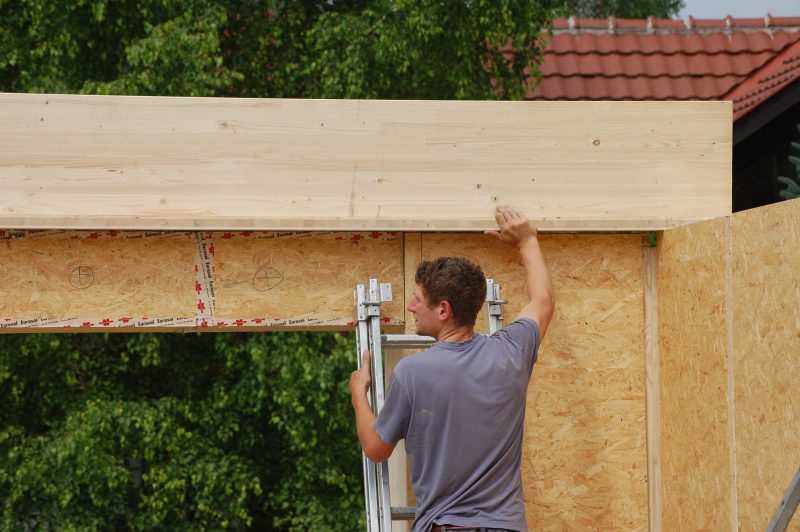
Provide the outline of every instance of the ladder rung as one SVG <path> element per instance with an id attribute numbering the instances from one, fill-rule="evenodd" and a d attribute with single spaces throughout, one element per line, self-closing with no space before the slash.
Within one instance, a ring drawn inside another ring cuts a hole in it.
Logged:
<path id="1" fill-rule="evenodd" d="M 386 349 L 401 349 L 426 348 L 431 346 L 436 341 L 435 338 L 427 336 L 411 335 L 394 334 L 392 335 L 381 335 L 382 347 Z"/>
<path id="2" fill-rule="evenodd" d="M 415 507 L 391 507 L 391 515 L 393 520 L 415 520 L 416 509 Z"/>

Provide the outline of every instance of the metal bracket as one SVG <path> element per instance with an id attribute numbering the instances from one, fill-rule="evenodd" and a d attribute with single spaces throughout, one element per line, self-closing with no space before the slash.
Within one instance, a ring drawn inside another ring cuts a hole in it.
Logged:
<path id="1" fill-rule="evenodd" d="M 503 305 L 508 302 L 500 298 L 500 291 L 501 287 L 491 278 L 486 278 L 487 292 L 486 300 L 487 304 L 487 311 L 489 330 L 489 334 L 492 334 L 501 328 L 504 316 L 503 309 Z"/>

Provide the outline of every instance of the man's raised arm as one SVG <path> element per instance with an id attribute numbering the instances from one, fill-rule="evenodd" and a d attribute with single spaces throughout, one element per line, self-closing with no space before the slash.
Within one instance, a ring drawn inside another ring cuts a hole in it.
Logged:
<path id="1" fill-rule="evenodd" d="M 498 206 L 495 213 L 495 217 L 499 227 L 499 231 L 485 231 L 489 234 L 510 245 L 515 245 L 519 250 L 523 265 L 526 272 L 526 285 L 529 301 L 521 310 L 517 318 L 529 317 L 538 323 L 543 338 L 553 315 L 555 306 L 555 297 L 553 284 L 546 266 L 538 241 L 536 229 L 531 226 L 528 219 L 520 212 L 510 207 L 504 206 Z"/>

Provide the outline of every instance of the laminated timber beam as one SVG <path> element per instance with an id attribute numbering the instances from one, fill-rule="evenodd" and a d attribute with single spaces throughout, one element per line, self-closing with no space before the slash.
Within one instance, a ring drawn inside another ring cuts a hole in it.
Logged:
<path id="1" fill-rule="evenodd" d="M 0 228 L 26 229 L 253 230 L 414 231 L 467 231 L 494 228 L 493 205 L 509 203 L 524 211 L 541 230 L 618 231 L 656 230 L 727 215 L 731 212 L 730 184 L 732 123 L 730 102 L 532 102 L 301 100 L 0 94 Z"/>

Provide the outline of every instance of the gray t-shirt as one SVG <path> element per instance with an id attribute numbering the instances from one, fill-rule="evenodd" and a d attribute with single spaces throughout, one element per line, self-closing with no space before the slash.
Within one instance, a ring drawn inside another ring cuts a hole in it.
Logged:
<path id="1" fill-rule="evenodd" d="M 527 530 L 520 474 L 521 453 L 527 386 L 537 355 L 540 336 L 538 323 L 523 317 L 490 336 L 477 334 L 464 343 L 437 342 L 429 349 L 401 360 L 395 368 L 383 408 L 374 427 L 385 442 L 394 443 L 404 438 L 417 502 L 417 515 L 411 532 L 427 532 L 433 523 Z"/>

